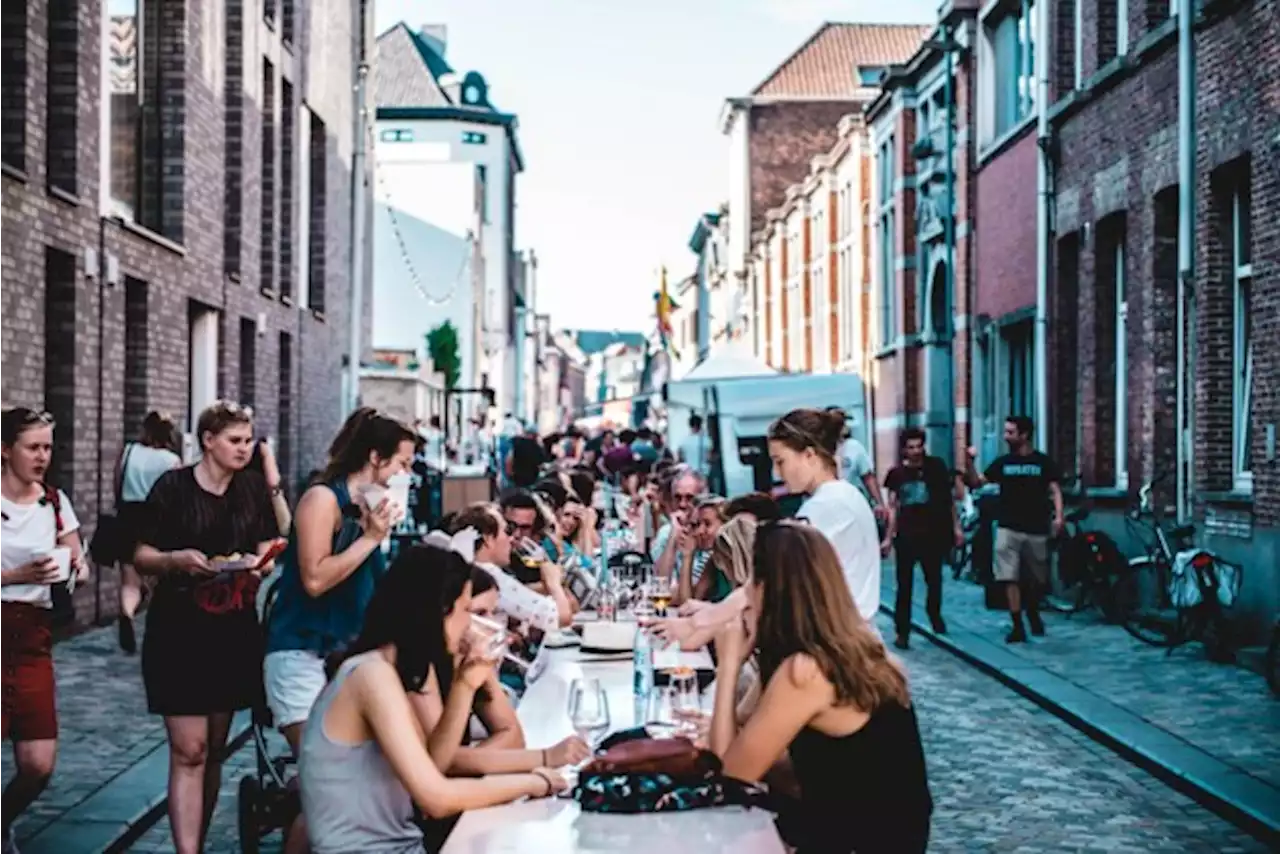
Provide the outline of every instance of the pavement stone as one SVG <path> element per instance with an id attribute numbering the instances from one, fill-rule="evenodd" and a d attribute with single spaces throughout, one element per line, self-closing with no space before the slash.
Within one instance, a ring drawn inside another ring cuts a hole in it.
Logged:
<path id="1" fill-rule="evenodd" d="M 1182 854 L 1253 854 L 1267 849 L 1240 830 L 1094 742 L 1076 730 L 944 650 L 922 642 L 903 655 L 920 719 L 935 806 L 930 851 L 945 854 L 1096 852 L 1111 854 L 1166 852 Z M 236 789 L 240 775 L 252 771 L 253 748 L 249 743 L 227 762 L 221 796 L 206 848 L 209 854 L 240 852 L 236 822 Z M 158 854 L 172 850 L 164 818 L 128 850 L 137 854 Z M 266 854 L 279 854 L 281 841 L 275 833 L 260 848 Z M 881 629 L 887 635 L 892 627 L 882 616 Z"/>
<path id="2" fill-rule="evenodd" d="M 125 656 L 118 647 L 115 625 L 94 629 L 55 644 L 54 661 L 60 729 L 59 755 L 50 786 L 16 823 L 16 836 L 20 845 L 78 806 L 165 743 L 162 719 L 147 713 L 139 656 Z M 6 786 L 15 771 L 10 749 L 3 750 L 3 781 Z M 144 621 L 139 621 L 139 642 L 144 630 Z"/>
<path id="3" fill-rule="evenodd" d="M 1070 712 L 1126 732 L 1124 718 L 1137 723 L 1133 737 L 1148 753 L 1168 756 L 1176 765 L 1211 782 L 1228 774 L 1242 776 L 1254 795 L 1254 803 L 1270 804 L 1273 817 L 1280 809 L 1280 707 L 1262 679 L 1249 670 L 1208 661 L 1200 644 L 1188 644 L 1170 653 L 1134 640 L 1122 627 L 1104 624 L 1096 611 L 1067 615 L 1045 613 L 1047 636 L 1008 646 L 1002 641 L 1010 623 L 1006 612 L 987 610 L 980 585 L 945 579 L 943 614 L 949 629 L 948 642 L 981 647 L 981 656 L 1009 675 L 1060 703 Z M 887 563 L 882 576 L 882 601 L 891 609 L 895 593 L 894 573 Z M 923 584 L 917 581 L 917 601 L 923 598 Z"/>

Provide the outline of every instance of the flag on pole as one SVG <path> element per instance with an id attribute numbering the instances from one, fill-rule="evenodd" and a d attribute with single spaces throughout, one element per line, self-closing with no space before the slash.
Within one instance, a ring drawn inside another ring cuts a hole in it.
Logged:
<path id="1" fill-rule="evenodd" d="M 670 352 L 679 358 L 679 354 L 673 343 L 672 312 L 680 307 L 670 296 L 668 285 L 667 269 L 663 266 L 660 273 L 660 290 L 654 295 L 656 303 L 656 316 L 659 335 L 664 350 Z"/>

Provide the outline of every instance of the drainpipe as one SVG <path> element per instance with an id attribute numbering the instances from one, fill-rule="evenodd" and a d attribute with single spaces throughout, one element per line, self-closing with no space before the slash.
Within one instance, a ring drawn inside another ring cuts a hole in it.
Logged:
<path id="1" fill-rule="evenodd" d="M 710 354 L 711 345 L 710 334 L 710 312 L 709 273 L 705 250 L 699 254 L 697 265 L 697 326 L 696 330 L 697 340 L 697 363 L 702 363 Z M 708 235 L 707 242 L 712 239 Z"/>
<path id="2" fill-rule="evenodd" d="M 366 105 L 367 83 L 369 69 L 366 50 L 366 20 L 368 5 L 361 2 L 358 37 L 358 64 L 356 70 L 354 116 L 354 139 L 351 192 L 352 196 L 350 330 L 349 356 L 347 367 L 347 399 L 344 403 L 344 417 L 358 408 L 360 397 L 360 366 L 362 349 L 363 311 L 365 284 L 364 272 L 366 200 L 365 199 L 367 126 Z"/>
<path id="3" fill-rule="evenodd" d="M 949 24 L 944 26 L 942 38 L 946 45 L 945 56 L 945 80 L 944 84 L 946 117 L 946 124 L 944 138 L 946 215 L 944 221 L 944 240 L 946 256 L 944 285 L 949 307 L 953 312 L 956 304 L 954 291 L 955 281 L 954 269 L 955 259 L 955 164 L 954 159 L 955 137 L 955 111 L 953 74 L 955 45 L 952 28 Z M 954 412 L 954 369 L 948 383 Z M 956 423 L 952 415 L 952 449 L 954 453 Z M 953 347 L 953 343 L 949 340 L 944 344 L 949 348 Z"/>
<path id="4" fill-rule="evenodd" d="M 1190 0 L 1178 0 L 1178 160 L 1179 206 L 1176 360 L 1177 381 L 1176 406 L 1176 506 L 1178 523 L 1186 523 L 1191 515 L 1191 471 L 1193 464 L 1192 445 L 1194 414 L 1189 398 L 1193 390 L 1195 310 L 1194 298 L 1195 180 L 1196 133 L 1195 118 L 1196 108 L 1194 30 L 1195 4 Z M 1193 340 L 1188 341 L 1186 330 L 1190 325 Z"/>
<path id="5" fill-rule="evenodd" d="M 1049 448 L 1048 355 L 1047 339 L 1050 218 L 1051 193 L 1049 183 L 1050 131 L 1048 119 L 1049 81 L 1049 52 L 1038 48 L 1035 53 L 1037 85 L 1036 103 L 1037 111 L 1037 198 L 1036 239 L 1037 257 L 1034 355 L 1036 398 L 1035 431 L 1036 447 L 1043 451 Z M 1051 3 L 1041 1 L 1035 4 L 1037 34 L 1036 43 L 1039 48 L 1050 44 L 1049 11 Z"/>

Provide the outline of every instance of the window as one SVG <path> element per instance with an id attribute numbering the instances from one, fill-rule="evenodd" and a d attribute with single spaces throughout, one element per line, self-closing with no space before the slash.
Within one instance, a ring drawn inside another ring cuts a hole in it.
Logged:
<path id="1" fill-rule="evenodd" d="M 1031 321 L 1025 321 L 1009 325 L 1004 329 L 1003 334 L 1006 353 L 1006 389 L 1008 409 L 1004 415 L 1031 415 L 1034 407 L 1034 344 L 1033 325 Z"/>
<path id="2" fill-rule="evenodd" d="M 489 224 L 488 187 L 488 181 L 487 166 L 483 164 L 476 165 L 477 175 L 477 183 L 478 203 L 479 211 L 482 223 Z"/>
<path id="3" fill-rule="evenodd" d="M 295 38 L 295 0 L 282 0 L 282 41 L 287 46 L 291 46 Z"/>
<path id="4" fill-rule="evenodd" d="M 225 34 L 226 69 L 224 88 L 224 198 L 223 218 L 224 238 L 224 273 L 238 281 L 242 271 L 243 210 L 244 80 L 243 10 L 239 3 L 228 3 L 226 9 Z"/>
<path id="5" fill-rule="evenodd" d="M 327 141 L 325 124 L 317 114 L 309 113 L 308 175 L 309 179 L 309 211 L 307 223 L 308 283 L 308 305 L 314 313 L 324 314 L 325 305 L 326 202 L 327 186 Z"/>
<path id="6" fill-rule="evenodd" d="M 292 443 L 295 419 L 293 338 L 289 332 L 281 332 L 279 336 L 278 374 L 279 378 L 277 408 L 278 421 L 276 441 L 276 452 L 282 474 L 282 480 L 287 483 L 292 482 L 291 474 L 294 470 L 292 459 Z"/>
<path id="7" fill-rule="evenodd" d="M 1122 56 L 1126 55 L 1129 47 L 1128 0 L 1116 0 L 1116 49 L 1117 55 Z"/>
<path id="8" fill-rule="evenodd" d="M 79 58 L 78 5 L 74 0 L 50 0 L 47 11 L 48 41 L 46 92 L 47 121 L 46 136 L 46 164 L 48 185 L 74 195 L 77 189 Z"/>
<path id="9" fill-rule="evenodd" d="M 993 60 L 985 77 L 991 93 L 990 106 L 993 116 L 991 138 L 998 138 L 1012 129 L 1033 112 L 1035 104 L 1035 25 L 1034 0 L 1023 0 L 1019 8 L 998 19 L 989 19 L 985 26 L 986 37 L 990 45 Z"/>
<path id="10" fill-rule="evenodd" d="M 0 161 L 19 170 L 25 170 L 27 54 L 27 2 L 4 2 L 0 27 Z"/>
<path id="11" fill-rule="evenodd" d="M 882 145 L 877 159 L 878 171 L 879 197 L 881 205 L 887 204 L 893 198 L 894 177 L 895 173 L 894 156 L 894 136 L 890 135 Z"/>
<path id="12" fill-rule="evenodd" d="M 275 271 L 276 245 L 275 232 L 276 174 L 275 101 L 276 77 L 274 65 L 264 58 L 262 74 L 262 147 L 261 151 L 260 288 L 264 294 L 275 294 Z"/>
<path id="13" fill-rule="evenodd" d="M 1118 489 L 1128 489 L 1128 387 L 1129 379 L 1127 373 L 1127 306 L 1125 266 L 1124 232 L 1119 230 L 1114 247 L 1114 284 L 1115 294 L 1114 337 L 1115 366 L 1114 383 L 1114 401 L 1115 423 L 1114 451 L 1115 485 Z"/>
<path id="14" fill-rule="evenodd" d="M 147 282 L 130 277 L 125 277 L 125 306 L 124 351 L 122 386 L 124 390 L 124 420 L 126 432 L 134 430 L 140 424 L 149 410 L 147 389 L 148 365 L 148 346 L 150 331 Z"/>
<path id="15" fill-rule="evenodd" d="M 218 310 L 191 300 L 188 311 L 189 325 L 189 431 L 194 433 L 200 413 L 217 399 L 219 374 L 219 338 L 220 316 Z"/>
<path id="16" fill-rule="evenodd" d="M 173 239 L 182 241 L 181 180 L 163 181 L 163 154 L 159 104 L 164 76 L 175 71 L 162 72 L 159 4 L 142 0 L 113 0 L 105 5 L 108 16 L 108 85 L 103 87 L 105 122 L 109 139 L 102 162 L 105 207 L 109 214 L 128 219 Z M 167 217 L 162 202 L 166 193 L 177 195 Z"/>
<path id="17" fill-rule="evenodd" d="M 882 346 L 887 349 L 894 343 L 897 334 L 895 278 L 894 237 L 894 212 L 890 211 L 881 217 L 880 230 L 879 265 L 881 276 L 881 318 Z"/>
<path id="18" fill-rule="evenodd" d="M 44 407 L 54 418 L 57 428 L 54 432 L 54 450 L 49 480 L 68 493 L 73 493 L 75 466 L 74 441 L 76 436 L 77 366 L 80 361 L 76 356 L 87 343 L 77 333 L 77 256 L 51 247 L 45 247 L 44 347 Z"/>
<path id="19" fill-rule="evenodd" d="M 263 15 L 264 21 L 270 25 L 274 26 L 276 18 L 276 0 L 264 0 L 263 5 Z"/>
<path id="20" fill-rule="evenodd" d="M 1100 69 L 1118 56 L 1124 56 L 1128 50 L 1128 0 L 1095 0 L 1097 13 L 1097 62 Z"/>
<path id="21" fill-rule="evenodd" d="M 279 293 L 282 301 L 289 302 L 293 299 L 294 229 L 294 201 L 296 149 L 295 143 L 296 107 L 294 100 L 294 88 L 288 80 L 282 80 L 281 112 L 280 197 L 280 228 Z"/>
<path id="22" fill-rule="evenodd" d="M 1250 170 L 1246 167 L 1242 170 L 1231 199 L 1231 219 L 1233 306 L 1232 410 L 1233 486 L 1238 491 L 1253 491 L 1252 463 L 1253 345 L 1251 330 L 1252 267 Z"/>
<path id="23" fill-rule="evenodd" d="M 860 66 L 857 68 L 860 85 L 864 87 L 878 87 L 884 77 L 885 69 L 881 66 Z"/>
<path id="24" fill-rule="evenodd" d="M 256 380 L 257 376 L 256 355 L 256 346 L 257 328 L 255 320 L 251 318 L 241 318 L 239 326 L 239 403 L 252 408 L 256 406 Z"/>
<path id="25" fill-rule="evenodd" d="M 1074 8 L 1074 72 L 1073 77 L 1075 89 L 1082 89 L 1084 80 L 1083 69 L 1084 44 L 1083 39 L 1083 7 L 1086 0 L 1073 0 Z"/>

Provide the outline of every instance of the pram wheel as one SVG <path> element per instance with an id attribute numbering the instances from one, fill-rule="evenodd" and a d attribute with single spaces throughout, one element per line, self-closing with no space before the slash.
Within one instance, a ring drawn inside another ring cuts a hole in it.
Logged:
<path id="1" fill-rule="evenodd" d="M 240 779 L 238 794 L 238 823 L 240 847 L 243 854 L 259 854 L 261 831 L 259 817 L 262 812 L 262 790 L 258 780 L 249 774 Z"/>

